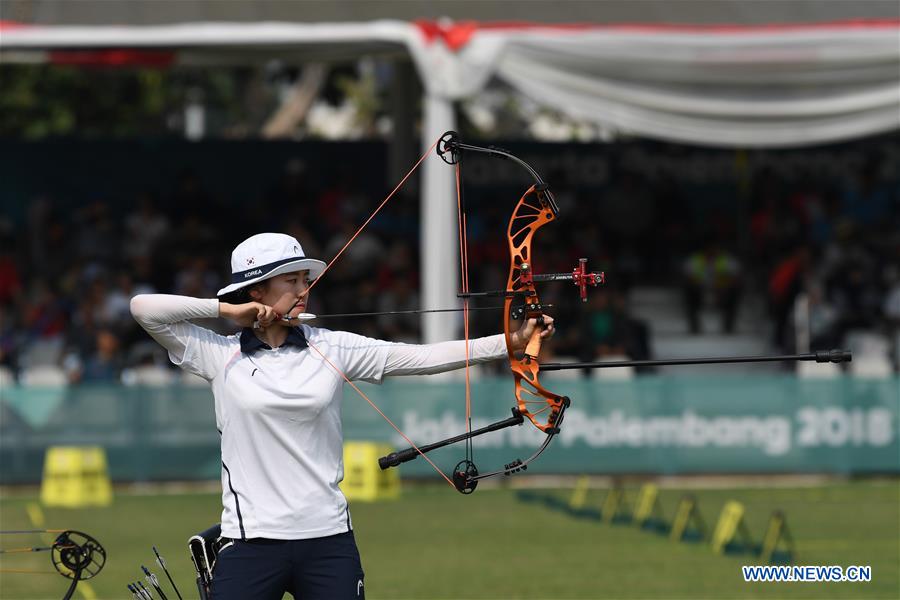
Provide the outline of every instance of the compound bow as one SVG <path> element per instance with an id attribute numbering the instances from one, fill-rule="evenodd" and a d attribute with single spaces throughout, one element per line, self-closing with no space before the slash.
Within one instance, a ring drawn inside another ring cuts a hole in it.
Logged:
<path id="1" fill-rule="evenodd" d="M 520 319 L 536 319 L 541 323 L 544 307 L 535 288 L 537 282 L 570 281 L 578 288 L 581 301 L 587 301 L 587 286 L 595 287 L 605 283 L 604 272 L 588 272 L 585 257 L 568 273 L 535 273 L 532 241 L 537 230 L 557 219 L 559 208 L 547 184 L 535 170 L 519 157 L 497 147 L 483 147 L 462 143 L 457 133 L 451 131 L 441 135 L 324 269 L 323 274 L 336 262 L 350 244 L 402 186 L 433 149 L 447 163 L 455 166 L 459 209 L 460 249 L 462 292 L 466 349 L 466 415 L 468 426 L 465 433 L 427 445 L 417 446 L 331 361 L 310 342 L 310 347 L 317 352 L 409 443 L 410 447 L 380 458 L 379 465 L 383 471 L 422 456 L 445 480 L 463 494 L 472 493 L 480 480 L 522 471 L 544 451 L 559 432 L 570 399 L 546 389 L 539 381 L 539 370 L 552 370 L 662 365 L 814 360 L 818 362 L 846 362 L 852 359 L 849 352 L 838 350 L 798 355 L 708 358 L 642 361 L 575 363 L 540 363 L 541 329 L 534 332 L 522 354 L 513 349 L 511 322 Z M 514 207 L 507 228 L 510 261 L 506 289 L 493 291 L 469 292 L 465 216 L 461 198 L 460 158 L 463 152 L 475 152 L 512 161 L 525 169 L 534 182 Z M 508 418 L 472 431 L 468 347 L 468 321 L 468 299 L 485 296 L 503 297 L 503 328 L 514 385 L 516 404 Z M 526 418 L 546 435 L 540 447 L 526 459 L 516 459 L 500 468 L 480 474 L 473 458 L 472 439 L 488 433 L 523 424 Z M 466 441 L 466 457 L 456 465 L 451 479 L 425 455 L 431 450 Z M 303 320 L 316 318 L 310 314 L 283 318 Z M 321 280 L 321 273 L 306 292 Z M 519 300 L 523 303 L 514 307 L 513 302 Z M 280 313 L 287 315 L 293 307 Z"/>
<path id="2" fill-rule="evenodd" d="M 13 530 L 9 531 L 0 531 L 0 535 L 55 533 L 56 537 L 50 546 L 0 549 L 0 553 L 10 554 L 49 551 L 52 565 L 58 573 L 64 577 L 72 580 L 62 600 L 71 599 L 79 582 L 95 577 L 104 567 L 106 560 L 106 551 L 96 539 L 84 533 L 73 530 Z M 49 571 L 35 571 L 4 569 L 1 572 L 16 573 L 53 573 Z"/>
<path id="3" fill-rule="evenodd" d="M 453 479 L 454 486 L 462 493 L 472 493 L 480 480 L 522 471 L 544 451 L 559 432 L 566 408 L 570 405 L 570 398 L 552 392 L 540 383 L 538 358 L 541 347 L 541 330 L 536 328 L 521 355 L 513 349 L 511 322 L 520 319 L 537 319 L 541 322 L 544 308 L 535 286 L 535 282 L 570 280 L 578 287 L 582 301 L 586 300 L 587 286 L 596 286 L 605 282 L 604 274 L 587 272 L 587 259 L 582 259 L 570 273 L 534 274 L 532 243 L 538 229 L 558 219 L 559 208 L 548 186 L 537 172 L 523 160 L 500 148 L 488 148 L 461 143 L 456 132 L 447 132 L 439 139 L 436 152 L 447 163 L 459 167 L 462 152 L 477 152 L 509 160 L 523 167 L 531 176 L 533 183 L 516 204 L 509 219 L 507 233 L 510 260 L 506 288 L 498 291 L 469 292 L 465 265 L 463 269 L 463 292 L 457 295 L 466 302 L 473 297 L 504 296 L 502 322 L 510 366 L 514 379 L 516 406 L 512 410 L 512 417 L 464 434 L 418 448 L 412 447 L 379 459 L 380 468 L 384 469 L 401 464 L 429 451 L 462 441 L 467 441 L 467 457 L 454 468 Z M 512 460 L 501 468 L 480 474 L 472 457 L 471 438 L 520 424 L 526 419 L 547 435 L 540 446 L 529 458 Z M 461 263 L 467 264 L 467 253 L 464 229 L 461 235 Z M 520 298 L 524 304 L 514 309 L 513 302 Z M 465 218 L 462 213 L 459 220 L 463 229 Z"/>

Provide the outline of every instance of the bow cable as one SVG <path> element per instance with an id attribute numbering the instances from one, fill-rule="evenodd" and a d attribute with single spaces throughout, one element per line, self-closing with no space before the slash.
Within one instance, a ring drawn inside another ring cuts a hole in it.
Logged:
<path id="1" fill-rule="evenodd" d="M 461 181 L 461 166 L 458 158 L 455 167 L 455 177 L 457 197 L 461 279 L 461 293 L 469 294 L 468 267 L 467 224 L 466 218 L 467 214 Z M 466 432 L 471 435 L 472 427 L 472 419 L 469 341 L 469 297 L 463 296 L 463 305 L 465 354 L 465 398 Z M 474 458 L 473 449 L 473 437 L 466 437 L 466 466 L 472 463 Z"/>

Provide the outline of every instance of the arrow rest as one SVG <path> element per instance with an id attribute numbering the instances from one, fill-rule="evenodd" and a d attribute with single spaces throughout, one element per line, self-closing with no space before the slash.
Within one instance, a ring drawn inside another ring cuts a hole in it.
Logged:
<path id="1" fill-rule="evenodd" d="M 510 318 L 517 321 L 522 319 L 527 314 L 538 314 L 542 313 L 544 308 L 552 307 L 552 305 L 544 305 L 540 303 L 528 303 L 512 308 L 510 312 Z"/>

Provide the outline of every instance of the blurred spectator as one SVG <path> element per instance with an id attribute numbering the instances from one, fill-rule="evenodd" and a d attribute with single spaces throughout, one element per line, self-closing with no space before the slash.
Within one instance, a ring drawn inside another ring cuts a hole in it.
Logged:
<path id="1" fill-rule="evenodd" d="M 120 271 L 116 276 L 114 287 L 108 291 L 104 299 L 102 311 L 103 315 L 103 321 L 119 330 L 130 327 L 134 321 L 130 311 L 130 301 L 135 295 L 155 293 L 155 289 L 150 284 L 135 284 L 131 274 L 126 271 Z"/>
<path id="2" fill-rule="evenodd" d="M 884 300 L 883 311 L 885 316 L 894 327 L 900 326 L 900 266 L 894 265 L 887 270 L 886 279 L 889 286 Z"/>
<path id="3" fill-rule="evenodd" d="M 203 216 L 190 212 L 179 222 L 177 228 L 173 231 L 166 254 L 168 262 L 167 266 L 175 271 L 190 268 L 190 263 L 197 257 L 206 257 L 208 261 L 211 255 L 216 255 L 220 260 L 222 256 L 228 256 L 221 232 L 216 230 L 215 226 L 218 220 L 207 215 Z"/>
<path id="4" fill-rule="evenodd" d="M 846 189 L 843 196 L 844 211 L 848 218 L 858 225 L 866 227 L 877 227 L 888 222 L 887 218 L 890 214 L 892 198 L 888 187 L 879 180 L 879 169 L 878 162 L 870 159 Z"/>
<path id="5" fill-rule="evenodd" d="M 704 305 L 714 305 L 721 313 L 721 332 L 726 333 L 733 333 L 739 299 L 741 267 L 736 258 L 722 248 L 718 242 L 710 241 L 704 248 L 693 253 L 688 257 L 683 266 L 685 303 L 690 331 L 694 334 L 701 333 L 699 314 Z"/>
<path id="6" fill-rule="evenodd" d="M 807 247 L 801 246 L 778 262 L 770 275 L 768 285 L 770 311 L 774 319 L 773 342 L 775 346 L 786 351 L 793 347 L 791 341 L 786 338 L 787 326 L 795 300 L 802 287 L 809 265 L 810 253 Z"/>
<path id="7" fill-rule="evenodd" d="M 26 335 L 32 340 L 40 338 L 51 338 L 59 336 L 64 332 L 66 324 L 66 313 L 63 299 L 42 279 L 33 279 L 27 293 L 27 303 L 24 308 L 23 319 L 23 325 Z"/>
<path id="8" fill-rule="evenodd" d="M 374 277 L 378 270 L 377 265 L 383 260 L 385 253 L 383 245 L 374 234 L 364 229 L 344 251 L 339 261 L 330 272 L 331 276 L 341 281 L 350 281 L 363 277 Z M 328 242 L 325 248 L 325 256 L 332 261 L 356 233 L 361 223 L 346 221 Z"/>
<path id="9" fill-rule="evenodd" d="M 102 265 L 108 265 L 114 260 L 119 258 L 120 248 L 119 228 L 116 224 L 111 214 L 108 203 L 102 200 L 94 200 L 76 212 L 76 222 L 73 230 L 75 242 L 75 253 L 79 258 Z"/>
<path id="10" fill-rule="evenodd" d="M 610 356 L 617 357 L 626 356 L 637 361 L 650 358 L 648 327 L 643 322 L 634 318 L 628 313 L 626 300 L 623 294 L 606 290 L 598 290 L 590 295 L 589 308 L 581 313 L 586 326 L 578 328 L 577 336 L 582 340 L 581 360 L 590 361 Z"/>
<path id="11" fill-rule="evenodd" d="M 877 260 L 871 249 L 852 238 L 844 244 L 838 259 L 828 274 L 826 283 L 829 295 L 842 316 L 842 325 L 843 329 L 872 327 L 878 323 L 883 300 L 883 296 L 878 277 Z"/>
<path id="12" fill-rule="evenodd" d="M 22 281 L 18 267 L 11 252 L 1 247 L 0 248 L 0 306 L 12 304 L 15 300 L 19 299 L 22 292 Z"/>
<path id="13" fill-rule="evenodd" d="M 139 195 L 137 208 L 125 217 L 124 224 L 125 237 L 124 242 L 124 252 L 127 257 L 132 259 L 151 256 L 158 245 L 170 231 L 170 224 L 168 218 L 158 211 L 153 197 L 150 192 L 144 192 Z"/>
<path id="14" fill-rule="evenodd" d="M 20 334 L 16 323 L 12 317 L 12 312 L 4 305 L 0 303 L 0 365 L 8 367 L 16 371 L 19 365 L 18 355 L 20 340 Z"/>
<path id="15" fill-rule="evenodd" d="M 210 259 L 204 255 L 198 255 L 186 260 L 184 268 L 176 274 L 174 285 L 174 294 L 189 296 L 200 298 L 210 298 L 215 297 L 217 291 L 221 286 L 222 281 L 221 276 L 210 268 Z"/>
<path id="16" fill-rule="evenodd" d="M 413 285 L 413 280 L 409 273 L 401 271 L 393 274 L 389 287 L 380 289 L 378 296 L 378 311 L 406 311 L 420 309 L 419 295 Z M 401 315 L 383 315 L 378 318 L 379 327 L 385 334 L 386 338 L 393 341 L 413 343 L 417 342 L 420 318 L 419 314 L 403 314 Z"/>
<path id="17" fill-rule="evenodd" d="M 809 318 L 809 337 L 811 349 L 825 349 L 836 348 L 841 345 L 840 316 L 838 311 L 828 300 L 822 285 L 817 282 L 811 282 L 807 287 Z"/>
<path id="18" fill-rule="evenodd" d="M 888 286 L 883 307 L 883 311 L 892 348 L 892 354 L 895 369 L 900 370 L 900 267 L 893 265 L 887 271 L 885 279 Z"/>
<path id="19" fill-rule="evenodd" d="M 95 334 L 93 351 L 85 356 L 71 355 L 67 361 L 66 368 L 71 383 L 118 382 L 124 365 L 118 337 L 110 329 L 101 329 Z"/>

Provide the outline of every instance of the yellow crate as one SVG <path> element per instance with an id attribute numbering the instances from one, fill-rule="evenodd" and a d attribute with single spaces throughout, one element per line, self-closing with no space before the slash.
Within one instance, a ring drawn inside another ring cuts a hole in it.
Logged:
<path id="1" fill-rule="evenodd" d="M 344 463 L 344 479 L 340 487 L 347 498 L 352 501 L 374 501 L 397 498 L 400 494 L 400 483 L 399 472 L 395 467 L 382 471 L 378 464 L 378 459 L 391 453 L 395 450 L 388 444 L 360 441 L 345 442 L 343 451 Z"/>
<path id="2" fill-rule="evenodd" d="M 78 447 L 74 446 L 55 446 L 48 448 L 45 456 L 44 469 L 40 497 L 43 505 L 76 508 L 88 506 L 109 506 L 112 502 L 112 490 L 108 472 L 105 450 L 101 447 L 93 446 Z"/>

